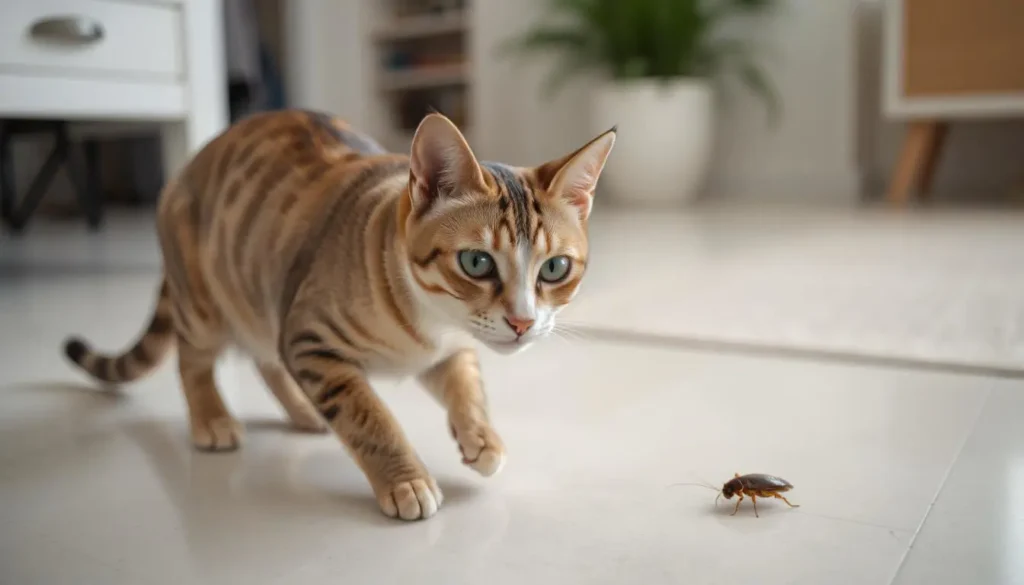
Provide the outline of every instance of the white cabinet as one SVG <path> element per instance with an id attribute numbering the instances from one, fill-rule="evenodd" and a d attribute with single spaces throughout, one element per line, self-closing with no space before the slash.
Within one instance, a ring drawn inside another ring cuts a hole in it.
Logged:
<path id="1" fill-rule="evenodd" d="M 916 190 L 926 195 L 940 159 L 944 140 L 950 123 L 959 119 L 1024 116 L 1024 0 L 885 0 L 882 111 L 889 117 L 907 121 L 907 134 L 897 167 L 889 186 L 889 201 L 899 204 L 907 202 Z"/>
<path id="2" fill-rule="evenodd" d="M 181 9 L 171 4 L 130 4 L 107 0 L 34 0 L 9 2 L 0 6 L 0 66 L 18 68 L 38 74 L 111 75 L 173 82 L 184 73 L 183 54 L 184 41 Z"/>
<path id="3" fill-rule="evenodd" d="M 1024 3 L 1019 0 L 886 0 L 884 48 L 884 110 L 887 115 L 900 118 L 971 118 L 1024 114 Z"/>
<path id="4" fill-rule="evenodd" d="M 224 63 L 222 4 L 219 0 L 6 0 L 0 3 L 0 117 L 68 120 L 154 122 L 161 124 L 168 173 L 180 167 L 190 155 L 225 126 L 227 118 L 226 82 Z"/>

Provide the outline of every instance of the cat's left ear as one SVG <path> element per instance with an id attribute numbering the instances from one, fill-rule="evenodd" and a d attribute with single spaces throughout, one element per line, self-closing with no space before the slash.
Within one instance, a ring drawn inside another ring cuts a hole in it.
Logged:
<path id="1" fill-rule="evenodd" d="M 535 169 L 538 180 L 549 196 L 562 203 L 575 207 L 581 220 L 586 220 L 591 212 L 594 193 L 599 177 L 615 142 L 617 128 L 613 127 L 578 150 L 568 155 L 541 165 Z"/>

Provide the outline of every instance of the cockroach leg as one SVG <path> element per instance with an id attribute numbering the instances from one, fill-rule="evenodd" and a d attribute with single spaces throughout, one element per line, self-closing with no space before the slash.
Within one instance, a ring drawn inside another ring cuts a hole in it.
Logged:
<path id="1" fill-rule="evenodd" d="M 743 498 L 743 494 L 741 493 L 737 493 L 738 497 L 734 511 L 731 515 L 734 516 L 738 511 L 741 502 L 742 502 Z"/>
<path id="2" fill-rule="evenodd" d="M 789 507 L 793 508 L 800 507 L 799 505 L 795 505 L 789 502 L 783 495 L 776 493 L 773 496 L 784 501 Z"/>
<path id="3" fill-rule="evenodd" d="M 753 506 L 755 513 L 755 517 L 759 519 L 759 514 L 757 508 L 756 499 L 756 495 L 750 495 L 753 505 Z"/>

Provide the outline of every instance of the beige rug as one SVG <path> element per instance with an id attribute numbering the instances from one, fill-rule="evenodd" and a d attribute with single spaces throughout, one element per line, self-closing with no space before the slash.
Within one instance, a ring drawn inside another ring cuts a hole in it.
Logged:
<path id="1" fill-rule="evenodd" d="M 623 213 L 608 209 L 594 217 L 592 272 L 578 300 L 565 317 L 586 335 L 612 336 L 628 332 L 634 339 L 740 349 L 782 351 L 946 367 L 991 369 L 1010 375 L 1024 371 L 1024 215 L 959 212 L 768 212 L 735 209 L 691 214 Z"/>

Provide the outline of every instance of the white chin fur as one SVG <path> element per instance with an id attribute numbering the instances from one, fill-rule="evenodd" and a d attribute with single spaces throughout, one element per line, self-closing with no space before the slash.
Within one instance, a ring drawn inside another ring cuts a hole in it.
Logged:
<path id="1" fill-rule="evenodd" d="M 532 341 L 520 342 L 505 342 L 483 341 L 484 345 L 496 353 L 503 355 L 513 355 L 531 346 L 533 342 Z"/>

